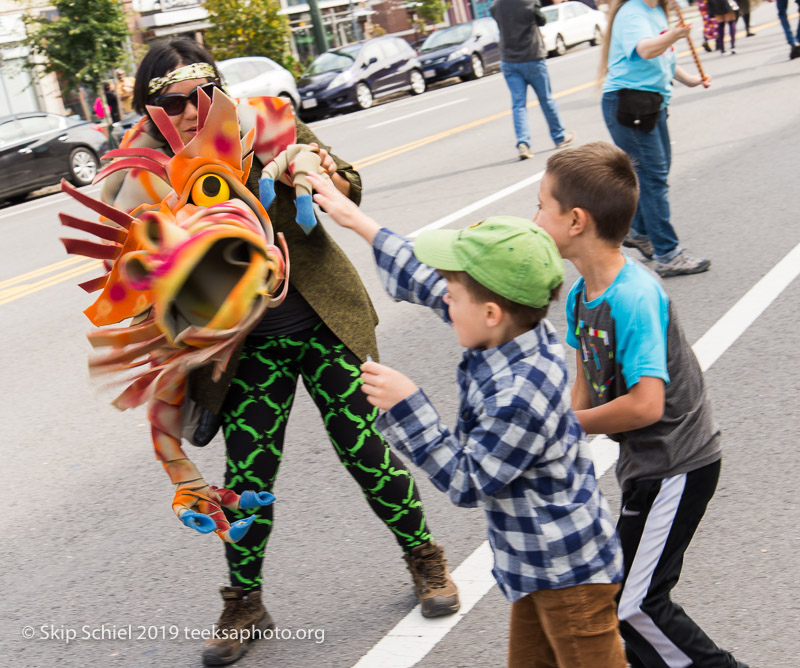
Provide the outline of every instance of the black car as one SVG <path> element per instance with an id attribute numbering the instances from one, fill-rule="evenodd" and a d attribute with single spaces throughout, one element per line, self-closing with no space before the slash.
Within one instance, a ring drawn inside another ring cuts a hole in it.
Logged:
<path id="1" fill-rule="evenodd" d="M 106 152 L 107 140 L 105 134 L 99 127 L 80 119 L 41 112 L 26 112 L 0 117 L 0 199 L 22 200 L 29 192 L 45 186 L 55 184 L 64 176 L 77 186 L 85 186 L 92 182 L 98 170 L 101 155 Z"/>
<path id="2" fill-rule="evenodd" d="M 499 67 L 500 63 L 499 29 L 494 19 L 487 17 L 437 30 L 430 34 L 420 46 L 418 54 L 426 82 L 438 81 L 457 76 L 464 80 L 481 78 L 488 69 Z"/>
<path id="3" fill-rule="evenodd" d="M 327 51 L 316 58 L 305 71 L 298 82 L 298 91 L 301 99 L 300 114 L 304 120 L 311 120 L 355 108 L 365 109 L 371 107 L 374 99 L 400 90 L 409 89 L 414 95 L 422 93 L 427 89 L 420 64 L 413 49 L 402 39 L 394 37 L 381 37 Z"/>

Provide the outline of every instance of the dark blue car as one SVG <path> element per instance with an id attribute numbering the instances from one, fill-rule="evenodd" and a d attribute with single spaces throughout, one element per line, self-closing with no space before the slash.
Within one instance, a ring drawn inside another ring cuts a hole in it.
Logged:
<path id="1" fill-rule="evenodd" d="M 459 77 L 464 80 L 481 78 L 488 69 L 499 67 L 500 62 L 499 31 L 494 19 L 487 17 L 437 30 L 429 35 L 421 45 L 418 54 L 426 82 L 438 81 L 454 77 Z"/>
<path id="2" fill-rule="evenodd" d="M 300 116 L 305 120 L 312 120 L 352 109 L 367 109 L 372 105 L 375 98 L 406 89 L 416 95 L 426 91 L 426 85 L 419 62 L 414 51 L 403 39 L 388 36 L 376 38 L 330 50 L 320 55 L 311 63 L 298 82 L 298 90 L 300 97 Z"/>

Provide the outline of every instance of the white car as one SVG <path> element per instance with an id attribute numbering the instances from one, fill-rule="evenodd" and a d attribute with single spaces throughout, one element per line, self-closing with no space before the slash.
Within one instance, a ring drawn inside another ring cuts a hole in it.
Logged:
<path id="1" fill-rule="evenodd" d="M 548 22 L 540 28 L 546 49 L 551 55 L 563 55 L 568 47 L 586 41 L 590 42 L 593 46 L 602 42 L 607 27 L 607 18 L 604 12 L 592 9 L 582 2 L 572 0 L 541 8 Z"/>
<path id="2" fill-rule="evenodd" d="M 238 98 L 259 97 L 264 96 L 283 97 L 291 101 L 293 107 L 297 108 L 300 100 L 294 77 L 290 72 L 272 60 L 266 57 L 240 57 L 217 62 L 218 69 L 221 73 L 226 90 L 231 97 Z"/>

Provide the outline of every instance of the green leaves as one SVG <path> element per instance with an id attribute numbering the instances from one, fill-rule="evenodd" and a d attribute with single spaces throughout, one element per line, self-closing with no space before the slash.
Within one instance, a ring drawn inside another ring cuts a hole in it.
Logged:
<path id="1" fill-rule="evenodd" d="M 53 21 L 28 15 L 24 18 L 28 33 L 25 43 L 42 62 L 41 67 L 45 73 L 57 73 L 68 89 L 76 89 L 82 84 L 96 91 L 112 69 L 122 61 L 128 33 L 128 28 L 121 4 L 115 0 L 52 0 L 50 4 L 57 10 L 58 16 Z"/>
<path id="2" fill-rule="evenodd" d="M 294 60 L 289 49 L 290 30 L 287 18 L 279 13 L 281 6 L 279 0 L 206 0 L 205 4 L 212 26 L 204 33 L 205 44 L 219 60 L 237 57 L 252 56 L 267 56 L 294 73 Z"/>

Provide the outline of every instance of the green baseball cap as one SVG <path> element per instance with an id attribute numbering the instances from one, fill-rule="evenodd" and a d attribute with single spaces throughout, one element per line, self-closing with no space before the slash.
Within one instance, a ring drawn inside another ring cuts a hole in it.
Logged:
<path id="1" fill-rule="evenodd" d="M 548 306 L 552 290 L 564 281 L 563 261 L 553 240 L 544 230 L 532 221 L 510 216 L 497 216 L 488 218 L 470 227 L 460 230 L 432 230 L 421 232 L 414 245 L 414 253 L 420 261 L 434 268 L 449 271 L 464 271 L 490 290 L 514 302 L 537 308 Z"/>

